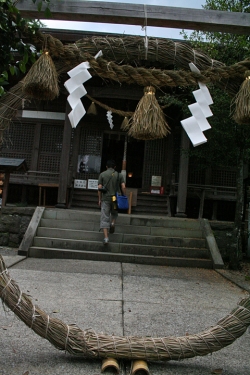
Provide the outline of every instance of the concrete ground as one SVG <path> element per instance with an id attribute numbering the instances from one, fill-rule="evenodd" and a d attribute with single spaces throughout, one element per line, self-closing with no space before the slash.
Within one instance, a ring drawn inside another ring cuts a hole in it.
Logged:
<path id="1" fill-rule="evenodd" d="M 166 336 L 180 336 L 199 332 L 216 324 L 218 320 L 228 314 L 242 298 L 246 297 L 250 291 L 250 281 L 242 279 L 234 280 L 232 273 L 221 269 L 220 273 L 212 270 L 141 265 L 110 262 L 62 260 L 51 260 L 19 257 L 16 249 L 2 248 L 0 251 L 9 270 L 10 275 L 18 284 L 21 290 L 32 297 L 33 302 L 49 314 L 60 319 L 69 324 L 75 323 L 82 329 L 92 328 L 97 332 L 119 335 L 134 335 L 159 337 Z M 86 375 L 96 375 L 101 373 L 101 360 L 85 360 L 57 350 L 47 341 L 38 336 L 12 313 L 1 305 L 0 310 L 0 375 Z M 151 375 L 206 375 L 211 374 L 250 375 L 250 328 L 245 334 L 231 345 L 219 351 L 209 355 L 186 360 L 155 363 L 148 363 Z M 131 367 L 130 361 L 121 361 L 121 375 L 129 375 Z"/>

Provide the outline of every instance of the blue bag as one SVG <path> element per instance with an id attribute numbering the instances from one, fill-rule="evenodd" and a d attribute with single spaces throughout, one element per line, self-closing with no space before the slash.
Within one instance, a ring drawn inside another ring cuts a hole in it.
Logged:
<path id="1" fill-rule="evenodd" d="M 117 203 L 119 211 L 120 210 L 127 210 L 129 209 L 129 205 L 128 198 L 126 195 L 118 195 L 118 193 L 116 193 Z"/>

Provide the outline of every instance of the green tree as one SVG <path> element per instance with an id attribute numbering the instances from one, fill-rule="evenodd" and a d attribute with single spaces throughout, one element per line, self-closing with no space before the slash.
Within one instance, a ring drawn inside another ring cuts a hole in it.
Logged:
<path id="1" fill-rule="evenodd" d="M 38 31 L 41 25 L 41 22 L 34 20 L 28 20 L 21 17 L 19 10 L 15 6 L 18 1 L 12 0 L 0 0 L 0 34 L 1 38 L 0 47 L 0 96 L 4 94 L 5 90 L 5 85 L 6 87 L 13 76 L 19 78 L 20 75 L 26 73 L 27 67 L 35 62 L 37 55 L 36 48 L 25 40 L 32 40 L 32 36 Z M 37 4 L 38 9 L 44 11 L 47 17 L 50 13 L 49 6 L 50 4 L 48 0 L 40 0 Z M 37 0 L 31 0 L 36 4 Z"/>
<path id="2" fill-rule="evenodd" d="M 222 90 L 214 87 L 210 87 L 211 94 L 214 99 L 214 104 L 212 108 L 214 116 L 209 119 L 212 129 L 206 132 L 208 143 L 199 147 L 199 149 L 192 150 L 192 154 L 199 160 L 199 164 L 206 167 L 210 165 L 233 166 L 237 167 L 237 194 L 234 233 L 234 239 L 230 251 L 230 268 L 235 269 L 239 268 L 239 261 L 241 257 L 242 220 L 243 216 L 244 198 L 243 173 L 243 168 L 244 164 L 248 163 L 250 136 L 250 118 L 249 125 L 242 125 L 236 124 L 230 116 L 231 110 L 232 98 Z M 212 58 L 223 62 L 227 65 L 231 65 L 237 62 L 244 60 L 250 56 L 250 37 L 247 35 L 237 35 L 228 33 L 216 32 L 207 32 L 195 31 L 189 36 L 183 31 L 183 37 L 191 42 L 194 48 L 199 49 L 205 52 Z M 203 8 L 210 10 L 218 10 L 236 12 L 250 12 L 250 7 L 249 0 L 207 0 Z"/>

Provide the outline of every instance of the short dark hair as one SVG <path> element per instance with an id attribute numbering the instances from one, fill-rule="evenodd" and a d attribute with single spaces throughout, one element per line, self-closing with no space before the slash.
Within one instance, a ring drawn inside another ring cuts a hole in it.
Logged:
<path id="1" fill-rule="evenodd" d="M 116 164 L 114 160 L 108 160 L 106 164 L 107 167 L 110 168 L 115 168 Z"/>

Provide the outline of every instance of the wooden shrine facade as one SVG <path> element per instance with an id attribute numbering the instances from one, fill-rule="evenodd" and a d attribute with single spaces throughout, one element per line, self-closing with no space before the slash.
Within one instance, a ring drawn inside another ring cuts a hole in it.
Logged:
<path id="1" fill-rule="evenodd" d="M 97 106 L 97 115 L 86 114 L 76 128 L 72 129 L 65 111 L 67 107 L 66 100 L 67 96 L 63 94 L 53 102 L 43 103 L 38 106 L 27 103 L 22 111 L 18 111 L 18 117 L 5 133 L 1 156 L 13 158 L 24 158 L 27 164 L 27 171 L 10 173 L 10 188 L 7 203 L 13 204 L 18 203 L 32 205 L 44 205 L 64 207 L 70 207 L 70 200 L 75 189 L 75 181 L 85 181 L 84 189 L 88 189 L 88 182 L 98 179 L 99 172 L 105 169 L 105 163 L 108 158 L 115 158 L 118 172 L 122 169 L 123 154 L 126 135 L 120 128 L 123 118 L 113 113 L 114 128 L 110 129 L 105 110 Z M 152 183 L 152 176 L 161 176 L 161 184 L 164 189 L 164 194 L 170 197 L 169 201 L 171 206 L 172 216 L 176 213 L 178 186 L 181 181 L 181 175 L 186 171 L 188 175 L 187 206 L 188 216 L 197 217 L 203 214 L 211 219 L 215 219 L 222 203 L 232 214 L 226 217 L 233 218 L 235 199 L 236 174 L 233 168 L 197 171 L 184 157 L 184 167 L 180 151 L 182 130 L 177 118 L 171 124 L 171 134 L 164 138 L 157 140 L 141 141 L 128 138 L 127 149 L 127 187 L 149 194 Z M 130 98 L 127 91 L 117 87 L 112 89 L 109 97 L 108 89 L 102 91 L 98 98 L 108 105 L 123 107 L 125 100 L 131 109 L 135 107 L 142 93 L 138 92 L 137 99 L 134 90 Z M 89 163 L 88 169 L 80 169 L 81 159 L 87 155 Z M 86 97 L 83 101 L 86 111 L 92 103 Z M 98 92 L 98 88 L 85 85 L 88 92 Z M 110 98 L 114 93 L 117 98 Z"/>
<path id="2" fill-rule="evenodd" d="M 168 136 L 160 139 L 142 141 L 128 137 L 126 132 L 120 129 L 124 117 L 116 113 L 112 113 L 114 126 L 112 129 L 107 119 L 107 108 L 114 108 L 132 113 L 143 95 L 143 85 L 120 83 L 119 79 L 113 80 L 108 76 L 110 63 L 114 71 L 120 67 L 111 60 L 123 60 L 133 61 L 134 55 L 128 56 L 124 46 L 125 56 L 120 58 L 120 45 L 110 46 L 108 38 L 101 42 L 99 37 L 100 44 L 105 50 L 105 56 L 112 62 L 104 61 L 104 77 L 101 71 L 84 84 L 88 94 L 81 99 L 86 111 L 91 106 L 91 96 L 104 105 L 97 106 L 97 114 L 86 114 L 74 130 L 71 126 L 68 117 L 70 109 L 67 103 L 67 93 L 62 84 L 68 79 L 67 70 L 63 63 L 58 62 L 57 48 L 51 47 L 51 54 L 54 58 L 60 71 L 60 96 L 52 101 L 33 101 L 23 99 L 17 115 L 5 132 L 0 156 L 25 159 L 29 170 L 22 174 L 15 172 L 10 175 L 11 197 L 22 196 L 22 201 L 28 204 L 45 204 L 69 207 L 72 193 L 76 187 L 75 181 L 80 181 L 88 190 L 89 180 L 96 180 L 99 174 L 105 167 L 106 159 L 113 157 L 116 161 L 118 170 L 122 169 L 126 141 L 127 186 L 150 195 L 153 177 L 160 177 L 162 190 L 172 200 L 171 211 L 173 215 L 177 212 L 185 215 L 186 199 L 199 201 L 199 209 L 195 211 L 197 216 L 206 210 L 206 200 L 213 203 L 213 210 L 207 216 L 215 218 L 218 204 L 225 202 L 235 204 L 236 173 L 232 168 L 197 171 L 179 149 L 189 149 L 189 141 L 180 124 L 179 114 L 173 106 L 165 110 L 171 131 Z M 181 43 L 168 42 L 164 48 L 169 54 L 167 62 L 164 56 L 162 61 L 158 60 L 158 42 L 153 41 L 147 52 L 152 54 L 153 61 L 145 61 L 144 41 L 133 41 L 140 54 L 139 59 L 143 66 L 162 66 L 168 73 L 177 62 L 175 58 L 177 46 L 182 51 Z M 64 32 L 44 30 L 58 39 L 67 43 L 84 37 L 84 33 Z M 79 44 L 83 50 L 90 45 L 91 55 L 95 55 L 97 46 L 90 39 Z M 73 47 L 76 58 L 72 64 L 77 65 L 81 50 L 74 43 Z M 80 168 L 80 163 L 84 163 L 84 157 L 88 157 L 89 167 Z M 193 77 L 185 76 L 193 84 L 197 83 Z M 166 83 L 159 81 L 161 86 L 167 92 Z M 186 61 L 182 62 L 180 57 L 179 62 L 181 70 Z M 205 58 L 205 65 L 210 66 L 209 60 Z M 153 68 L 154 73 L 161 73 L 159 69 Z M 64 53 L 73 52 L 65 48 Z M 199 59 L 197 55 L 195 60 L 199 65 Z M 191 59 L 195 55 L 191 50 Z M 120 35 L 116 41 L 122 40 Z M 244 65 L 240 74 L 244 73 Z M 40 39 L 37 45 L 42 45 Z M 148 84 L 147 78 L 143 81 Z M 190 61 L 190 56 L 185 60 Z"/>

